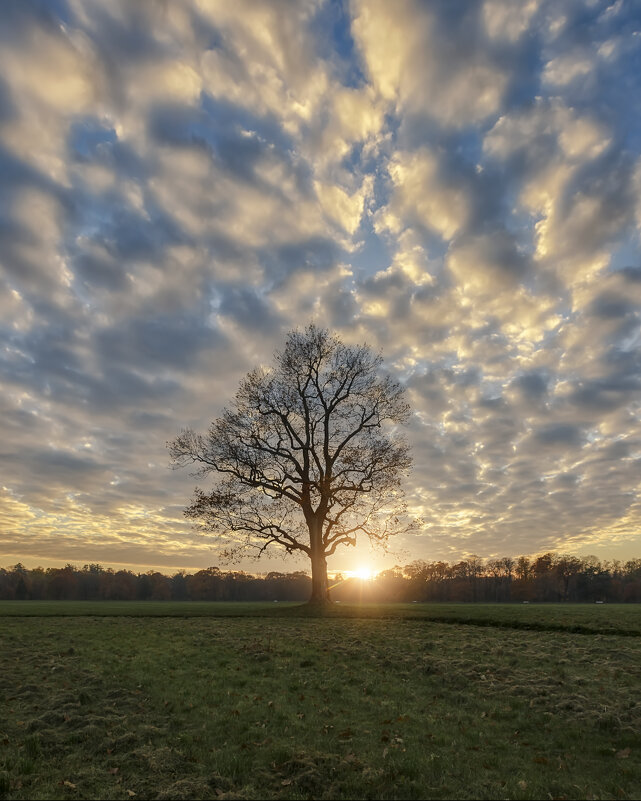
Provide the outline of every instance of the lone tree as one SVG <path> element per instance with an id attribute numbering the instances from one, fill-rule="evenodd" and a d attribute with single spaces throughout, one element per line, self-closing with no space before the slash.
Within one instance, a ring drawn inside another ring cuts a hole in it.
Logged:
<path id="1" fill-rule="evenodd" d="M 407 442 L 395 427 L 410 416 L 402 385 L 381 373 L 382 358 L 365 346 L 347 346 L 326 330 L 311 324 L 302 332 L 290 331 L 283 350 L 276 352 L 272 368 L 256 368 L 244 378 L 234 399 L 203 436 L 185 428 L 168 446 L 175 466 L 196 465 L 195 476 L 215 475 L 218 479 L 210 492 L 197 488 L 185 516 L 199 521 L 204 530 L 216 532 L 228 541 L 225 555 L 232 559 L 247 549 L 258 549 L 259 556 L 272 545 L 282 546 L 288 554 L 301 550 L 310 558 L 312 570 L 311 604 L 329 601 L 326 559 L 342 545 L 355 545 L 358 533 L 366 535 L 371 541 L 384 542 L 393 534 L 408 530 L 400 478 L 412 465 Z"/>

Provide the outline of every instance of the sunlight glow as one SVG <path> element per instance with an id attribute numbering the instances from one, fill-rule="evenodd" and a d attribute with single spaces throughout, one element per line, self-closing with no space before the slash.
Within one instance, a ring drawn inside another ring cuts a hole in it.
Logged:
<path id="1" fill-rule="evenodd" d="M 368 566 L 362 566 L 353 572 L 354 577 L 364 581 L 371 580 L 373 577 L 373 572 Z"/>

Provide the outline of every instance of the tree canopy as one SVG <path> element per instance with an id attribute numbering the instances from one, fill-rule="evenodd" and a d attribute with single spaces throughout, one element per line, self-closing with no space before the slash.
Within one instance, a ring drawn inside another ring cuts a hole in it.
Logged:
<path id="1" fill-rule="evenodd" d="M 305 330 L 289 332 L 283 349 L 275 353 L 273 366 L 256 368 L 243 379 L 234 399 L 203 435 L 186 428 L 168 445 L 175 466 L 195 465 L 197 477 L 215 476 L 213 489 L 198 488 L 185 514 L 225 540 L 230 559 L 251 548 L 260 555 L 271 546 L 279 546 L 289 553 L 300 551 L 310 557 L 312 569 L 312 601 L 322 602 L 328 599 L 326 559 L 342 545 L 355 545 L 359 534 L 382 544 L 392 535 L 412 527 L 405 514 L 401 478 L 412 465 L 408 444 L 398 427 L 407 421 L 410 412 L 402 385 L 382 371 L 383 359 L 366 345 L 347 345 L 329 331 L 310 324 Z"/>

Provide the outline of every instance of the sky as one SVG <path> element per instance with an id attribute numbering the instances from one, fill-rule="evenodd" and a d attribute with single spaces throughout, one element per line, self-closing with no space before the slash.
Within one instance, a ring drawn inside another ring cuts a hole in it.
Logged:
<path id="1" fill-rule="evenodd" d="M 346 343 L 368 343 L 407 387 L 414 466 L 404 485 L 410 509 L 425 520 L 421 531 L 391 543 L 392 554 L 371 551 L 366 544 L 336 553 L 330 569 L 382 568 L 418 559 L 456 561 L 472 553 L 485 558 L 552 551 L 621 559 L 641 557 L 641 255 L 641 5 L 635 0 L 304 1 L 216 0 L 3 0 L 0 14 L 0 566 L 90 563 L 167 572 L 221 565 L 214 540 L 194 530 L 182 514 L 196 481 L 185 471 L 171 471 L 166 445 L 185 425 L 201 431 L 218 415 L 250 368 L 269 363 L 289 331 L 312 322 L 336 332 Z M 306 564 L 274 556 L 235 565 L 250 572 L 306 568 Z"/>

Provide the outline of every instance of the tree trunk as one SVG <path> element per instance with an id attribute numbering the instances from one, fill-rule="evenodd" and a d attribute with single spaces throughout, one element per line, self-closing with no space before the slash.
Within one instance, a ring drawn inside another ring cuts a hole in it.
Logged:
<path id="1" fill-rule="evenodd" d="M 329 594 L 327 574 L 327 566 L 326 559 L 322 542 L 322 524 L 314 520 L 309 526 L 310 533 L 312 580 L 312 591 L 309 603 L 314 604 L 322 604 L 329 603 Z"/>
<path id="2" fill-rule="evenodd" d="M 317 552 L 311 557 L 312 567 L 312 591 L 309 603 L 325 603 L 329 602 L 329 595 L 327 573 L 327 566 L 325 556 L 322 552 Z"/>

